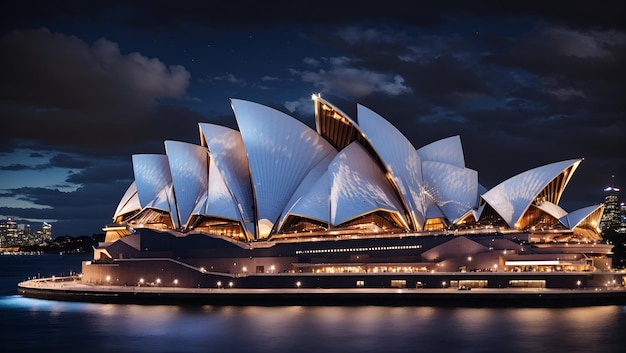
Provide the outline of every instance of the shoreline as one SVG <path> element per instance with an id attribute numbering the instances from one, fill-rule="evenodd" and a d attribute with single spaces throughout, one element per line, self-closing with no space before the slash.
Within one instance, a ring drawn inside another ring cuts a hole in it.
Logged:
<path id="1" fill-rule="evenodd" d="M 602 288 L 565 289 L 543 288 L 475 288 L 471 290 L 459 290 L 455 288 L 264 288 L 206 288 L 88 285 L 82 283 L 75 277 L 34 279 L 18 283 L 18 294 L 25 297 L 51 300 L 121 304 L 172 305 L 283 306 L 357 306 L 364 305 L 387 306 L 430 306 L 453 307 L 568 307 L 584 306 L 626 305 L 626 288 L 621 286 Z"/>

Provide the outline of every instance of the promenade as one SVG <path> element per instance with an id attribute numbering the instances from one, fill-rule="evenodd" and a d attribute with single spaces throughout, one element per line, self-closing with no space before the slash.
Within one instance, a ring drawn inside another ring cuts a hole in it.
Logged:
<path id="1" fill-rule="evenodd" d="M 142 286 L 90 285 L 82 283 L 78 277 L 32 279 L 18 284 L 18 294 L 28 297 L 57 300 L 115 303 L 196 305 L 375 305 L 392 306 L 403 305 L 426 306 L 493 307 L 546 307 L 626 304 L 626 288 L 622 286 L 570 289 L 538 288 L 474 288 L 470 290 L 460 290 L 456 288 L 270 288 L 202 288 Z"/>

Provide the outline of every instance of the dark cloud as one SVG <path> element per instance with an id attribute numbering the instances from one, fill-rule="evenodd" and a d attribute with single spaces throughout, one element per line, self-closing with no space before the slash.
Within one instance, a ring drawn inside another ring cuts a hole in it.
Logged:
<path id="1" fill-rule="evenodd" d="M 4 141 L 15 139 L 41 141 L 70 152 L 80 145 L 79 153 L 96 153 L 106 149 L 108 153 L 128 153 L 128 147 L 163 138 L 161 131 L 185 131 L 177 128 L 182 120 L 189 119 L 191 127 L 203 118 L 181 106 L 166 105 L 157 101 L 166 98 L 182 98 L 188 85 L 190 74 L 181 66 L 167 66 L 157 59 L 150 59 L 137 53 L 121 54 L 116 44 L 103 39 L 97 41 L 91 46 L 77 38 L 42 30 L 9 33 L 0 38 L 0 47 L 4 53 L 0 62 L 0 73 L 4 79 L 0 88 L 3 98 L 0 104 L 0 114 L 11 118 L 11 123 L 0 131 L 0 135 Z M 170 139 L 189 135 L 176 133 Z"/>
<path id="2" fill-rule="evenodd" d="M 40 113 L 58 110 L 88 113 L 101 112 L 118 112 L 124 110 L 146 110 L 157 98 L 177 98 L 182 96 L 187 88 L 190 76 L 184 67 L 176 65 L 168 67 L 157 59 L 148 58 L 138 53 L 122 54 L 118 45 L 105 39 L 99 39 L 90 45 L 78 38 L 43 30 L 11 31 L 0 38 L 0 49 L 3 53 L 0 63 L 0 73 L 4 79 L 0 91 L 4 100 L 17 105 L 27 106 Z"/>
<path id="3" fill-rule="evenodd" d="M 7 166 L 0 166 L 0 170 L 10 171 L 31 170 L 41 170 L 51 168 L 60 168 L 79 169 L 88 167 L 92 164 L 90 161 L 83 158 L 62 153 L 55 155 L 50 159 L 48 163 L 39 164 L 35 165 L 11 164 Z M 31 158 L 33 154 L 40 156 L 35 158 L 40 158 L 44 156 L 38 153 L 31 153 Z"/>
<path id="4" fill-rule="evenodd" d="M 55 167 L 75 169 L 79 169 L 88 167 L 92 165 L 92 162 L 82 158 L 78 158 L 67 154 L 57 154 L 50 159 L 50 166 Z"/>
<path id="5" fill-rule="evenodd" d="M 518 68 L 540 75 L 561 76 L 576 80 L 600 80 L 610 82 L 623 83 L 626 75 L 621 68 L 626 57 L 626 33 L 613 30 L 575 30 L 568 28 L 545 25 L 521 38 L 506 38 L 509 44 L 490 54 L 485 56 L 484 60 L 489 63 Z"/>
<path id="6" fill-rule="evenodd" d="M 49 209 L 20 209 L 0 206 L 0 214 L 17 215 L 25 219 L 57 219 L 55 235 L 61 235 L 85 225 L 84 235 L 100 231 L 132 179 L 131 155 L 137 153 L 164 153 L 163 140 L 176 140 L 199 143 L 197 122 L 211 122 L 237 129 L 236 121 L 228 106 L 228 97 L 252 100 L 285 111 L 312 127 L 314 123 L 310 94 L 320 90 L 323 96 L 355 119 L 357 103 L 364 104 L 390 121 L 418 148 L 439 139 L 460 134 L 468 167 L 478 170 L 480 182 L 489 188 L 519 173 L 538 166 L 567 159 L 585 157 L 561 201 L 567 211 L 602 201 L 602 189 L 615 173 L 617 185 L 626 186 L 625 139 L 626 77 L 622 69 L 626 56 L 625 22 L 622 1 L 546 1 L 539 3 L 524 1 L 389 1 L 372 6 L 347 2 L 255 1 L 204 2 L 177 1 L 62 1 L 24 1 L 3 5 L 0 40 L 0 116 L 7 120 L 0 132 L 0 151 L 33 150 L 32 158 L 56 153 L 50 162 L 31 166 L 9 160 L 0 169 L 8 172 L 56 167 L 72 169 L 65 182 L 80 187 L 73 192 L 22 187 L 2 192 L 4 198 L 17 197 Z M 277 28 L 282 30 L 265 43 L 261 34 Z M 205 107 L 221 97 L 227 97 L 212 108 Z"/>
<path id="7" fill-rule="evenodd" d="M 131 159 L 131 155 L 125 160 L 118 160 L 100 164 L 84 169 L 67 177 L 67 182 L 77 184 L 84 185 L 85 188 L 89 188 L 94 184 L 106 184 L 112 181 L 118 181 L 129 185 L 133 179 L 133 173 Z"/>
<path id="8" fill-rule="evenodd" d="M 0 170 L 9 171 L 30 170 L 34 168 L 31 166 L 20 164 L 9 164 L 11 165 L 1 166 L 0 165 Z"/>

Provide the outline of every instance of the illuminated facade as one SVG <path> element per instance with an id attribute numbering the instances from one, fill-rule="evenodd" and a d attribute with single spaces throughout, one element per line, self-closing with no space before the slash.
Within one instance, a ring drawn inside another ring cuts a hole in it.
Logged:
<path id="1" fill-rule="evenodd" d="M 113 223 L 105 227 L 106 239 L 95 251 L 94 260 L 82 265 L 84 282 L 138 284 L 152 278 L 151 283 L 175 282 L 181 286 L 210 287 L 228 282 L 237 287 L 288 287 L 295 277 L 303 287 L 397 287 L 439 283 L 485 287 L 518 286 L 572 287 L 572 273 L 579 282 L 588 283 L 587 274 L 596 271 L 610 271 L 610 245 L 599 243 L 599 223 L 604 205 L 595 205 L 568 213 L 557 204 L 581 159 L 566 160 L 538 167 L 512 177 L 488 190 L 478 182 L 478 172 L 466 167 L 460 136 L 452 136 L 417 148 L 385 118 L 359 104 L 355 120 L 315 94 L 315 130 L 284 113 L 256 103 L 233 99 L 231 103 L 239 130 L 207 123 L 199 123 L 200 144 L 166 140 L 164 154 L 133 155 L 134 179 L 114 212 Z M 507 276 L 488 276 L 493 272 Z M 604 278 L 596 274 L 593 282 Z"/>
<path id="2" fill-rule="evenodd" d="M 621 210 L 619 199 L 620 199 L 620 189 L 615 187 L 612 182 L 612 185 L 604 189 L 605 196 L 604 199 L 604 212 L 601 219 L 600 226 L 601 231 L 620 231 L 622 227 Z"/>
<path id="3" fill-rule="evenodd" d="M 208 123 L 199 123 L 200 145 L 166 140 L 164 155 L 133 155 L 133 167 L 135 178 L 115 211 L 114 224 L 106 228 L 108 242 L 130 234 L 129 229 L 145 228 L 174 231 L 183 234 L 193 231 L 248 242 L 297 238 L 301 240 L 344 234 L 360 237 L 375 234 L 417 233 L 463 229 L 487 229 L 575 232 L 581 240 L 598 240 L 596 213 L 582 214 L 588 220 L 568 221 L 568 212 L 558 206 L 562 193 L 581 160 L 568 160 L 541 166 L 515 176 L 488 190 L 479 184 L 477 171 L 466 167 L 460 137 L 452 136 L 416 149 L 404 135 L 380 115 L 361 105 L 357 106 L 357 119 L 353 119 L 317 95 L 313 97 L 316 131 L 281 111 L 241 99 L 230 101 L 240 131 Z M 586 231 L 573 231 L 583 224 Z"/>

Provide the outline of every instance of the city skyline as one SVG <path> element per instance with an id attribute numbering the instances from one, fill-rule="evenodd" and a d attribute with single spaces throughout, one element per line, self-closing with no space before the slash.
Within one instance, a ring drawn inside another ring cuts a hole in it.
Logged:
<path id="1" fill-rule="evenodd" d="M 4 6 L 0 47 L 3 51 L 0 111 L 4 120 L 0 155 L 0 218 L 51 222 L 56 236 L 101 234 L 103 225 L 110 223 L 114 208 L 133 178 L 131 153 L 164 153 L 163 140 L 197 141 L 197 123 L 208 122 L 236 128 L 228 98 L 248 99 L 274 107 L 296 117 L 311 127 L 314 123 L 311 93 L 320 93 L 354 118 L 354 103 L 364 104 L 389 119 L 418 148 L 443 138 L 459 134 L 468 157 L 466 166 L 479 171 L 479 182 L 489 189 L 520 172 L 549 163 L 575 158 L 585 158 L 565 192 L 562 203 L 568 211 L 603 202 L 603 190 L 615 175 L 615 187 L 624 187 L 625 164 L 623 154 L 625 108 L 621 102 L 626 82 L 620 68 L 626 53 L 626 36 L 620 2 L 577 3 L 561 9 L 557 3 L 530 5 L 477 2 L 471 6 L 455 2 L 403 4 L 392 1 L 383 8 L 354 7 L 320 2 L 309 4 L 276 3 L 270 8 L 243 1 L 219 5 L 201 5 L 193 2 L 117 3 L 64 1 L 54 5 L 36 2 Z"/>

